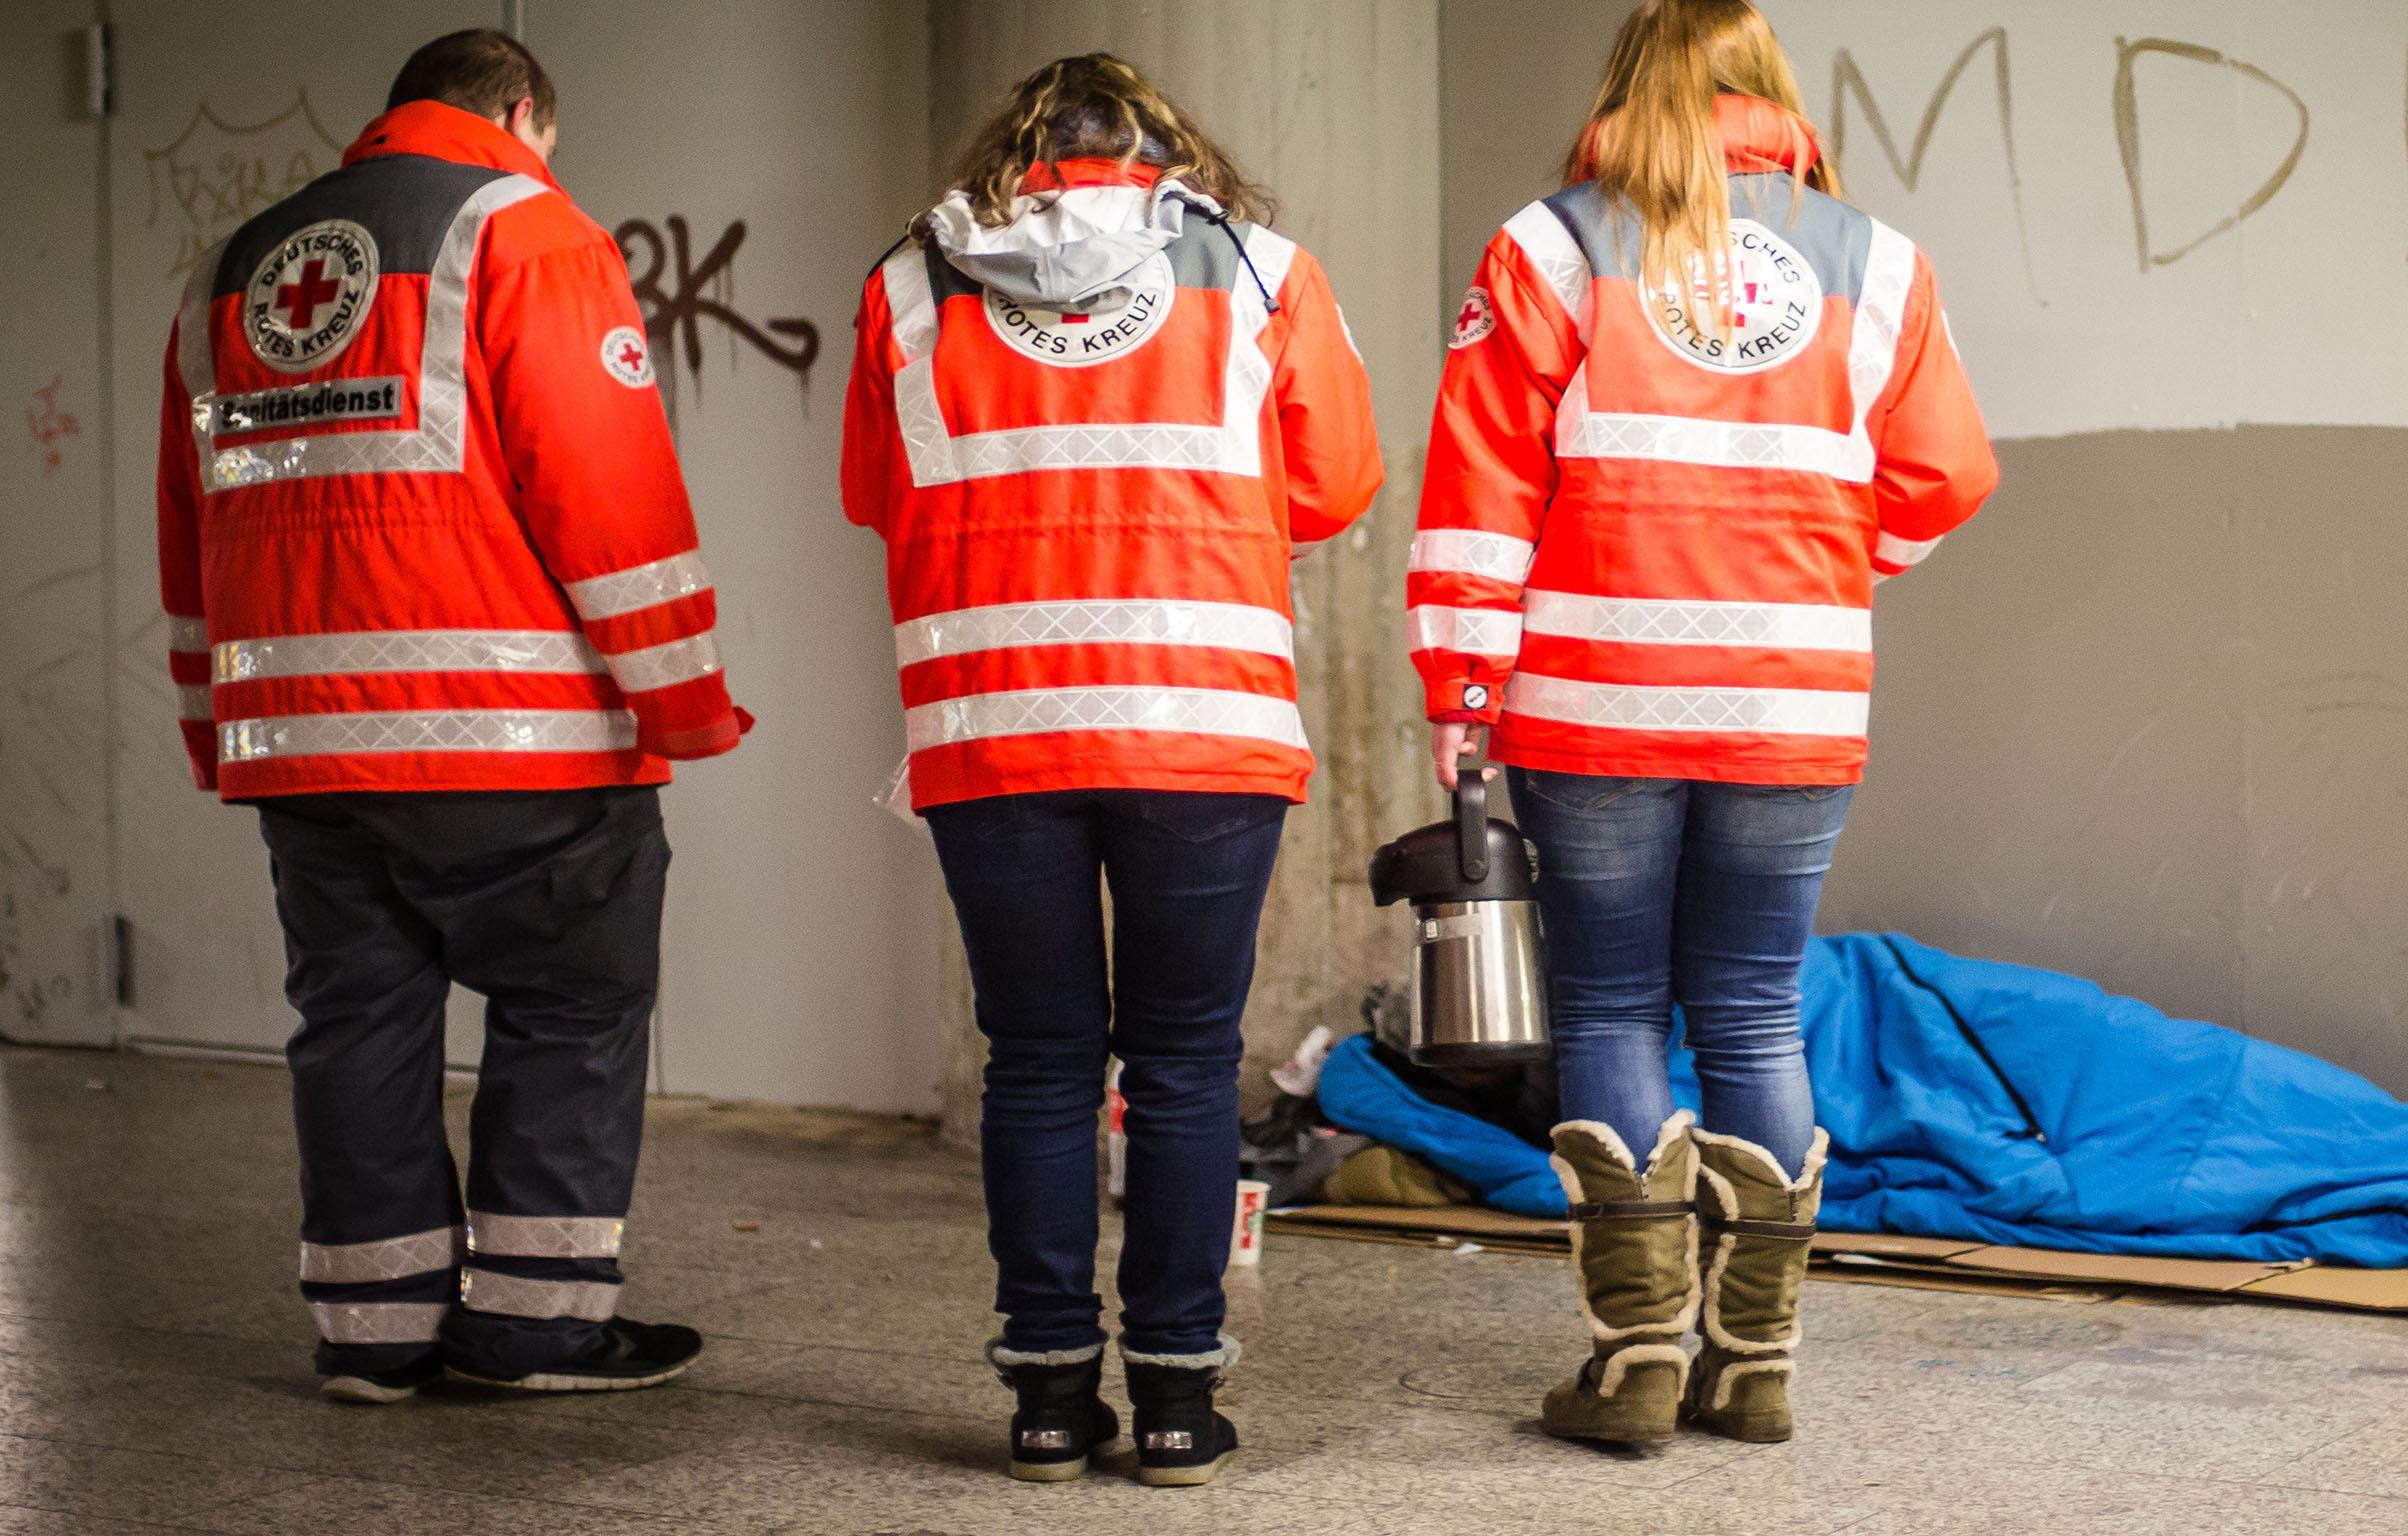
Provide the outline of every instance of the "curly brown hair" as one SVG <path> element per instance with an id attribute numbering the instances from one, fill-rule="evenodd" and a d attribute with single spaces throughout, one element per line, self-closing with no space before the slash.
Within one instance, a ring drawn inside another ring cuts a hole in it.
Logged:
<path id="1" fill-rule="evenodd" d="M 1193 118 L 1127 62 L 1106 52 L 1055 59 L 1020 82 L 958 152 L 944 194 L 965 193 L 976 221 L 990 228 L 1009 222 L 1014 201 L 1031 167 L 1076 158 L 1114 159 L 1125 166 L 1142 162 L 1217 200 L 1232 218 L 1268 225 L 1277 207 L 1268 189 L 1248 179 L 1231 156 L 1203 131 Z M 912 234 L 926 240 L 930 209 L 913 222 Z"/>

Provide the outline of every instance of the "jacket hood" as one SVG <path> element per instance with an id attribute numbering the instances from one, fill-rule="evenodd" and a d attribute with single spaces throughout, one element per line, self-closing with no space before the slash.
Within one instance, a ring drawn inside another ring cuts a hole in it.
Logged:
<path id="1" fill-rule="evenodd" d="M 965 193 L 954 191 L 930 212 L 927 235 L 948 262 L 975 282 L 1019 303 L 1071 314 L 1119 308 L 1134 296 L 1134 274 L 1182 234 L 1190 210 L 1212 219 L 1222 212 L 1216 200 L 1173 179 L 1154 179 L 1138 167 L 1126 172 L 1106 161 L 1113 174 L 1081 174 L 1078 162 L 1064 162 L 1060 181 L 1043 190 L 1022 190 L 1005 225 L 989 228 L 978 223 Z"/>

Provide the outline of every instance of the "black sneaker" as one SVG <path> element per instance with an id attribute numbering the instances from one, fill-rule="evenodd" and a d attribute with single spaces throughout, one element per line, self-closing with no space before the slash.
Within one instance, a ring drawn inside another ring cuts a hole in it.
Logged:
<path id="1" fill-rule="evenodd" d="M 619 1391 L 653 1387 L 684 1373 L 704 1349 L 702 1336 L 692 1328 L 671 1324 L 644 1324 L 617 1317 L 605 1324 L 590 1344 L 577 1355 L 516 1377 L 505 1378 L 452 1367 L 449 1374 L 456 1379 L 483 1385 L 535 1392 Z"/>
<path id="2" fill-rule="evenodd" d="M 389 1405 L 412 1398 L 420 1387 L 439 1378 L 444 1373 L 439 1357 L 431 1353 L 408 1365 L 377 1372 L 338 1372 L 322 1378 L 320 1392 L 330 1400 L 357 1405 Z"/>
<path id="3" fill-rule="evenodd" d="M 988 1346 L 988 1360 L 1019 1401 L 1011 1423 L 1009 1474 L 1017 1481 L 1058 1482 L 1075 1479 L 1085 1472 L 1091 1454 L 1115 1441 L 1121 1431 L 1116 1413 L 1100 1397 L 1103 1348 L 1029 1355 L 1007 1350 L 999 1339 Z"/>
<path id="4" fill-rule="evenodd" d="M 1125 1369 L 1133 1410 L 1139 1481 L 1150 1486 L 1187 1487 L 1208 1484 L 1239 1444 L 1232 1422 L 1214 1410 L 1212 1399 L 1226 1369 L 1236 1361 L 1235 1341 L 1227 1341 L 1208 1364 L 1192 1366 L 1151 1363 L 1143 1356 L 1125 1356 Z"/>

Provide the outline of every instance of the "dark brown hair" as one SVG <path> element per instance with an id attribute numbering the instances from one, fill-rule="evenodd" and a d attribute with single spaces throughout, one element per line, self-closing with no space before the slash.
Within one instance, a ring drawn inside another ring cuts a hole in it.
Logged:
<path id="1" fill-rule="evenodd" d="M 550 78 L 523 44 L 498 29 L 469 29 L 442 36 L 414 51 L 395 79 L 388 96 L 387 110 L 418 100 L 434 100 L 489 118 L 503 118 L 515 101 L 531 97 L 536 127 L 549 127 L 556 119 L 557 95 Z"/>
<path id="2" fill-rule="evenodd" d="M 1275 214 L 1275 202 L 1266 189 L 1246 178 L 1232 157 L 1207 136 L 1193 118 L 1124 61 L 1106 52 L 1056 59 L 1022 80 L 962 147 L 945 188 L 966 193 L 977 222 L 991 228 L 1005 223 L 1030 167 L 1072 158 L 1113 159 L 1125 165 L 1143 162 L 1215 199 L 1233 218 L 1267 224 Z M 925 214 L 913 227 L 925 238 Z"/>

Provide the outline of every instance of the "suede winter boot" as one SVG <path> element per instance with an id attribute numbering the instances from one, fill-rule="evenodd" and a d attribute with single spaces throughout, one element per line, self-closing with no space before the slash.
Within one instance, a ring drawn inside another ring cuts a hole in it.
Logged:
<path id="1" fill-rule="evenodd" d="M 1117 1416 L 1100 1397 L 1103 1345 L 1098 1344 L 1079 1350 L 1044 1352 L 1009 1351 L 999 1338 L 988 1345 L 987 1359 L 1019 1401 L 1011 1423 L 1009 1475 L 1015 1479 L 1036 1482 L 1071 1481 L 1084 1473 L 1091 1453 L 1110 1444 L 1120 1434 Z"/>
<path id="2" fill-rule="evenodd" d="M 1698 1304 L 1690 1115 L 1684 1110 L 1665 1122 L 1643 1168 L 1612 1128 L 1594 1121 L 1569 1121 L 1553 1128 L 1554 1162 L 1571 1204 L 1572 1259 L 1592 1340 L 1592 1356 L 1571 1379 L 1547 1394 L 1541 1419 L 1547 1431 L 1558 1436 L 1626 1443 L 1668 1440 L 1675 1430 L 1689 1361 L 1681 1340 L 1696 1318 Z"/>
<path id="3" fill-rule="evenodd" d="M 1138 1481 L 1149 1486 L 1184 1487 L 1207 1485 L 1239 1444 L 1233 1424 L 1213 1408 L 1214 1395 L 1226 1371 L 1235 1365 L 1241 1353 L 1238 1341 L 1223 1334 L 1220 1349 L 1197 1355 L 1159 1355 L 1123 1350 L 1125 1372 L 1133 1411 L 1133 1429 L 1138 1455 Z"/>
<path id="4" fill-rule="evenodd" d="M 1769 1151 L 1748 1141 L 1698 1130 L 1692 1134 L 1697 1149 L 1704 1344 L 1683 1407 L 1689 1420 L 1715 1433 L 1747 1442 L 1783 1442 L 1793 1434 L 1789 1390 L 1800 1331 L 1799 1303 L 1821 1196 L 1829 1136 L 1818 1129 L 1799 1177 L 1792 1181 Z"/>

